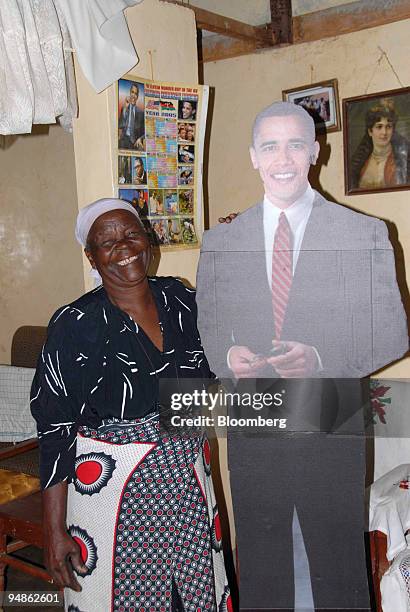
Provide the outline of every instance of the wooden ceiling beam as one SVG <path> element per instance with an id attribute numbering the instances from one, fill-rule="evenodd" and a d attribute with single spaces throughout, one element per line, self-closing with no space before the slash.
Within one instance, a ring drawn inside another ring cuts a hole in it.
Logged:
<path id="1" fill-rule="evenodd" d="M 293 22 L 294 42 L 307 42 L 354 32 L 391 23 L 397 21 L 410 18 L 410 0 L 392 0 L 381 2 L 375 2 L 375 0 L 360 0 L 352 3 L 341 5 L 336 7 L 294 17 Z"/>
<path id="2" fill-rule="evenodd" d="M 179 5 L 192 10 L 195 14 L 196 23 L 197 29 L 210 31 L 225 36 L 254 43 L 255 47 L 271 45 L 272 39 L 269 27 L 265 26 L 255 26 L 202 9 L 191 4 L 184 3 L 179 0 L 161 0 L 163 1 Z"/>
<path id="3" fill-rule="evenodd" d="M 271 25 L 271 29 L 273 37 L 279 44 L 286 43 L 292 43 L 292 5 L 291 0 L 270 0 Z"/>
<path id="4" fill-rule="evenodd" d="M 303 43 L 341 35 L 406 19 L 410 19 L 410 0 L 390 0 L 384 3 L 371 0 L 360 0 L 355 2 L 328 9 L 293 17 L 292 21 L 293 43 Z M 260 50 L 258 46 L 250 41 L 231 40 L 225 37 L 215 35 L 203 37 L 202 56 L 203 62 L 220 60 L 247 54 Z M 270 28 L 270 24 L 264 27 Z"/>

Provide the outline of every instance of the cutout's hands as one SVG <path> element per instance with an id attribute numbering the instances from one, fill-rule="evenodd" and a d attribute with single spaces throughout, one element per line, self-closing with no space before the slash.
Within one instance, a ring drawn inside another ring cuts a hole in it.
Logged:
<path id="1" fill-rule="evenodd" d="M 259 370 L 266 366 L 267 361 L 264 356 L 255 354 L 247 347 L 243 346 L 233 346 L 229 352 L 229 366 L 236 378 L 251 378 L 256 376 Z"/>
<path id="2" fill-rule="evenodd" d="M 267 361 L 282 378 L 310 377 L 318 371 L 319 366 L 317 354 L 313 347 L 297 342 L 291 341 L 281 342 L 274 340 L 273 345 L 274 349 L 282 346 L 285 352 L 276 356 L 268 357 Z"/>
<path id="3" fill-rule="evenodd" d="M 231 213 L 227 216 L 218 218 L 218 222 L 221 223 L 230 223 L 240 214 L 238 213 Z"/>

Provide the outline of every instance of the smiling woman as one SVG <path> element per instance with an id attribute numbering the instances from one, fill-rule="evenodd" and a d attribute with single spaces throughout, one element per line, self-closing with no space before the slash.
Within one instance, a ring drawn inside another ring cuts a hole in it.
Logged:
<path id="1" fill-rule="evenodd" d="M 94 203 L 79 212 L 76 234 L 93 268 L 101 275 L 103 285 L 57 311 L 50 321 L 47 341 L 40 358 L 32 390 L 32 412 L 37 421 L 41 454 L 46 564 L 56 583 L 65 588 L 66 609 L 97 610 L 217 610 L 229 597 L 220 540 L 214 533 L 219 521 L 210 474 L 207 442 L 199 433 L 168 435 L 159 424 L 159 378 L 195 378 L 201 389 L 212 376 L 201 344 L 196 324 L 195 292 L 173 278 L 147 277 L 151 257 L 149 241 L 136 210 L 123 200 L 105 199 Z"/>

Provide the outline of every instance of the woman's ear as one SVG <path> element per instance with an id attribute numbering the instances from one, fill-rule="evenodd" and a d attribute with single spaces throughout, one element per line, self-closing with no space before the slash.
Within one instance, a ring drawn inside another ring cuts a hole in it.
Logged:
<path id="1" fill-rule="evenodd" d="M 96 266 L 92 255 L 90 250 L 86 247 L 84 250 L 84 252 L 91 265 L 93 269 L 96 269 Z"/>

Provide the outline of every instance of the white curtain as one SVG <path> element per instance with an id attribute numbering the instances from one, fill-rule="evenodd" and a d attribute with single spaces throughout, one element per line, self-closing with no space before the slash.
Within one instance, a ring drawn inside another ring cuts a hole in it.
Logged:
<path id="1" fill-rule="evenodd" d="M 71 53 L 65 53 L 63 44 L 71 44 L 69 40 L 64 40 L 57 13 L 52 0 L 1 0 L 0 5 L 0 135 L 30 133 L 33 124 L 50 124 L 61 118 L 64 127 L 70 129 L 72 117 L 77 114 L 76 87 L 67 87 L 66 73 L 74 75 Z"/>
<path id="2" fill-rule="evenodd" d="M 0 0 L 0 135 L 30 133 L 33 124 L 52 124 L 58 120 L 67 131 L 71 129 L 73 117 L 77 116 L 77 100 L 72 53 L 72 44 L 77 54 L 79 63 L 86 77 L 97 91 L 104 89 L 136 65 L 138 58 L 131 39 L 123 11 L 129 6 L 137 4 L 143 0 Z"/>

